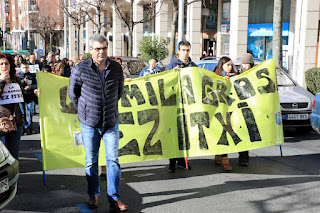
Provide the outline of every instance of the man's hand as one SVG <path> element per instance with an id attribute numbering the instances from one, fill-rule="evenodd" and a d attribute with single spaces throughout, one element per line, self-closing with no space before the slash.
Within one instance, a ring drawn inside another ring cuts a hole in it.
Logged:
<path id="1" fill-rule="evenodd" d="M 124 81 L 126 82 L 130 82 L 131 80 L 131 78 L 125 78 Z"/>
<path id="2" fill-rule="evenodd" d="M 36 89 L 35 88 L 34 93 L 38 98 L 39 94 L 39 91 L 40 90 Z"/>
<path id="3" fill-rule="evenodd" d="M 26 90 L 30 90 L 30 88 L 31 87 L 27 86 L 23 89 Z"/>
<path id="4" fill-rule="evenodd" d="M 9 83 L 10 82 L 10 78 L 9 71 L 1 71 L 0 75 L 0 79 L 6 81 L 6 83 Z"/>

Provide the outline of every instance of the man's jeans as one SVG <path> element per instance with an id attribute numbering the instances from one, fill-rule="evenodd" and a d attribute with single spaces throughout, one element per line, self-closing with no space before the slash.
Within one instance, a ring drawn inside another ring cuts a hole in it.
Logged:
<path id="1" fill-rule="evenodd" d="M 98 170 L 98 161 L 100 142 L 102 137 L 104 144 L 105 148 L 107 173 L 107 178 L 108 198 L 109 202 L 120 200 L 120 194 L 119 196 L 120 186 L 121 171 L 118 159 L 119 133 L 119 128 L 117 123 L 112 127 L 108 129 L 103 132 L 103 128 L 94 128 L 81 123 L 81 132 L 84 145 L 85 149 L 85 169 L 88 185 L 88 193 L 90 197 L 94 196 L 98 196 L 100 193 L 99 181 Z"/>
<path id="2" fill-rule="evenodd" d="M 33 100 L 32 102 L 28 103 L 19 103 L 20 108 L 23 115 L 24 123 L 24 128 L 27 129 L 28 127 L 32 128 L 32 118 L 34 114 L 34 110 L 35 104 Z M 28 115 L 28 120 L 26 119 L 27 117 Z"/>

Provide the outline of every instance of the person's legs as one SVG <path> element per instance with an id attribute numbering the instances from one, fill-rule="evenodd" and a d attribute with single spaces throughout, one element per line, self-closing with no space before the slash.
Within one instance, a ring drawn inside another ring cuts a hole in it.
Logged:
<path id="1" fill-rule="evenodd" d="M 5 144 L 10 153 L 14 158 L 18 160 L 19 158 L 19 149 L 20 139 L 23 129 L 23 125 L 19 125 L 21 126 L 17 126 L 17 132 L 8 133 L 5 137 L 6 137 L 5 141 L 7 142 Z"/>
<path id="2" fill-rule="evenodd" d="M 27 110 L 26 108 L 28 119 L 28 125 L 27 123 L 30 132 L 32 133 L 32 122 L 33 124 L 32 120 L 34 112 L 34 101 L 31 102 L 27 104 Z"/>
<path id="3" fill-rule="evenodd" d="M 24 131 L 28 126 L 26 115 L 26 108 L 25 110 L 26 104 L 24 102 L 23 103 L 19 103 L 19 106 L 22 113 L 24 125 L 24 127 L 23 125 Z"/>
<path id="4" fill-rule="evenodd" d="M 100 144 L 101 136 L 100 132 L 95 128 L 88 126 L 84 124 L 80 124 L 81 126 L 81 132 L 85 150 L 85 169 L 88 185 L 88 191 L 89 197 L 99 196 L 100 192 L 99 182 L 98 169 L 98 157 Z"/>
<path id="5" fill-rule="evenodd" d="M 249 160 L 249 152 L 247 151 L 242 151 L 244 152 L 239 152 L 239 165 L 242 166 L 248 166 Z"/>
<path id="6" fill-rule="evenodd" d="M 112 202 L 120 200 L 120 186 L 121 170 L 118 159 L 119 137 L 119 130 L 118 123 L 116 123 L 113 127 L 109 128 L 103 135 L 103 140 L 105 147 L 106 158 L 107 170 L 107 178 L 108 198 L 109 202 Z"/>

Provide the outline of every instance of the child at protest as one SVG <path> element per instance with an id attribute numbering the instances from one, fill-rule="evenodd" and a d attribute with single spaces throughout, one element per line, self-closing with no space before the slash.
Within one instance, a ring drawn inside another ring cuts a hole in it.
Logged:
<path id="1" fill-rule="evenodd" d="M 51 66 L 47 65 L 44 65 L 41 71 L 47 73 L 52 73 L 52 69 Z"/>
<path id="2" fill-rule="evenodd" d="M 234 68 L 232 61 L 229 57 L 223 56 L 219 61 L 217 65 L 214 69 L 214 72 L 218 75 L 222 76 L 229 79 L 231 77 L 237 74 L 237 73 Z M 215 163 L 218 165 L 222 166 L 225 171 L 232 171 L 232 168 L 229 162 L 228 155 L 226 154 L 222 154 L 224 155 L 216 155 L 215 158 Z"/>
<path id="3" fill-rule="evenodd" d="M 25 61 L 23 61 L 20 67 L 22 72 L 21 81 L 23 89 L 23 92 L 24 102 L 19 104 L 20 106 L 21 111 L 23 115 L 24 123 L 24 127 L 23 132 L 29 135 L 33 133 L 33 129 L 32 124 L 33 124 L 32 119 L 34 112 L 35 103 L 34 100 L 35 99 L 34 90 L 38 88 L 37 87 L 36 77 L 34 73 L 30 73 L 29 70 L 29 64 Z"/>

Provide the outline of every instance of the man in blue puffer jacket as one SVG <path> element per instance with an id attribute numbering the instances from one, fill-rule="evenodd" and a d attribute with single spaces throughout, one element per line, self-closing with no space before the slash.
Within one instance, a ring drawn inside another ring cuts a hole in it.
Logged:
<path id="1" fill-rule="evenodd" d="M 183 40 L 179 42 L 178 47 L 178 53 L 171 59 L 170 63 L 166 68 L 166 70 L 170 70 L 172 69 L 179 70 L 180 68 L 191 67 L 197 67 L 197 65 L 193 62 L 189 56 L 190 55 L 191 45 L 188 41 Z M 169 164 L 169 172 L 175 172 L 176 168 L 176 164 L 180 167 L 189 170 L 191 169 L 191 165 L 186 163 L 184 158 L 172 158 L 174 159 L 169 159 L 170 163 Z"/>
<path id="2" fill-rule="evenodd" d="M 105 146 L 107 169 L 107 177 L 108 199 L 110 203 L 110 207 L 122 211 L 127 210 L 128 206 L 123 204 L 119 195 L 121 171 L 118 159 L 119 133 L 118 120 L 119 115 L 118 108 L 118 102 L 122 94 L 124 81 L 123 76 L 123 72 L 120 64 L 112 60 L 107 57 L 107 51 L 108 45 L 106 36 L 95 34 L 89 38 L 89 48 L 92 58 L 83 61 L 79 63 L 74 67 L 70 78 L 69 87 L 69 96 L 78 111 L 78 118 L 80 122 L 81 132 L 85 150 L 85 169 L 88 185 L 88 193 L 89 195 L 88 208 L 98 208 L 98 197 L 100 193 L 98 170 L 98 158 L 100 141 L 102 138 Z"/>
<path id="3" fill-rule="evenodd" d="M 162 71 L 160 67 L 156 65 L 157 61 L 154 59 L 150 59 L 149 62 L 149 66 L 145 67 L 140 73 L 138 77 L 142 77 L 147 76 L 152 74 L 156 74 Z"/>

